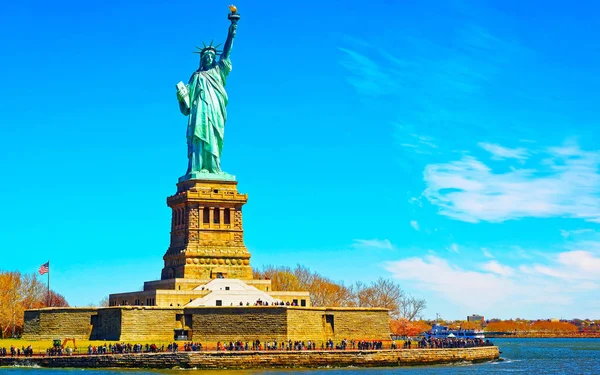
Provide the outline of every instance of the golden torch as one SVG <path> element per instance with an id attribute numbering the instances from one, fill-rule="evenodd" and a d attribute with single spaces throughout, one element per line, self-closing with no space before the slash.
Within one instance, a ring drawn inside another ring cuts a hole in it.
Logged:
<path id="1" fill-rule="evenodd" d="M 237 7 L 234 5 L 228 5 L 230 12 L 228 15 L 228 19 L 232 21 L 232 23 L 236 23 L 240 18 L 240 16 L 237 12 Z"/>

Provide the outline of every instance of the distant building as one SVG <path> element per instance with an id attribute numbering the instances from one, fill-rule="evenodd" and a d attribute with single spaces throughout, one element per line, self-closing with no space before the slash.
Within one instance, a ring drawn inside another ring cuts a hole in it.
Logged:
<path id="1" fill-rule="evenodd" d="M 484 317 L 485 316 L 479 315 L 474 314 L 470 316 L 467 316 L 467 321 L 470 322 L 475 322 L 480 321 L 478 322 L 484 323 L 485 322 Z"/>

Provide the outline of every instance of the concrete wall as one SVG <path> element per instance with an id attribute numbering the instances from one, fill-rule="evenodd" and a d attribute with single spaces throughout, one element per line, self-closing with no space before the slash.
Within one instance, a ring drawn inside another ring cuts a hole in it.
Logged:
<path id="1" fill-rule="evenodd" d="M 33 365 L 44 367 L 101 368 L 153 368 L 157 369 L 172 368 L 220 369 L 281 368 L 347 367 L 352 366 L 362 367 L 407 366 L 453 363 L 466 361 L 473 362 L 489 361 L 499 357 L 499 351 L 496 346 L 461 349 L 420 349 L 400 350 L 354 351 L 253 352 L 205 352 L 197 353 L 181 352 L 177 354 L 166 353 L 150 354 L 111 355 L 57 357 L 44 357 L 22 358 L 0 357 L 0 366 Z"/>
<path id="2" fill-rule="evenodd" d="M 120 340 L 128 342 L 143 341 L 169 341 L 174 339 L 174 331 L 177 327 L 177 314 L 183 314 L 183 309 L 141 308 L 132 307 L 121 309 L 122 319 Z"/>
<path id="3" fill-rule="evenodd" d="M 386 309 L 365 308 L 356 309 L 350 308 L 308 308 L 290 307 L 288 311 L 288 336 L 292 341 L 299 340 L 308 340 L 315 341 L 319 344 L 329 339 L 336 341 L 345 339 L 352 340 L 375 340 L 390 341 L 389 316 Z"/>
<path id="4" fill-rule="evenodd" d="M 260 340 L 261 342 L 267 340 L 276 340 L 280 342 L 286 339 L 287 327 L 286 308 L 270 307 L 251 307 L 191 308 L 185 309 L 185 315 L 190 314 L 192 318 L 193 340 L 208 343 L 213 347 L 218 341 L 225 342 L 241 340 L 246 341 Z"/>
<path id="5" fill-rule="evenodd" d="M 322 316 L 323 316 L 324 312 L 323 310 L 315 310 L 300 308 L 289 308 L 287 316 L 288 336 L 288 340 L 297 341 L 309 341 L 316 342 L 319 347 L 327 339 L 332 337 L 328 335 L 325 329 L 325 323 Z"/>
<path id="6" fill-rule="evenodd" d="M 188 329 L 189 338 L 214 346 L 218 341 L 225 342 L 241 340 L 246 341 L 306 341 L 310 340 L 320 345 L 328 339 L 339 341 L 343 339 L 353 340 L 389 340 L 389 318 L 386 309 L 309 308 L 295 307 L 253 306 L 177 308 L 163 307 L 124 306 L 103 308 L 58 308 L 26 311 L 25 320 L 24 339 L 37 340 L 72 337 L 79 339 L 122 341 L 130 342 L 143 341 L 167 342 L 174 339 L 175 329 Z"/>
<path id="7" fill-rule="evenodd" d="M 91 308 L 50 308 L 45 309 L 25 311 L 25 325 L 23 338 L 27 340 L 40 340 L 63 339 L 67 337 L 72 337 L 76 339 L 89 339 L 92 330 L 91 319 L 92 315 L 97 315 L 97 309 Z"/>
<path id="8" fill-rule="evenodd" d="M 340 310 L 334 309 L 326 310 L 326 313 L 334 315 L 334 340 L 350 339 L 359 340 L 379 340 L 386 341 L 391 339 L 390 334 L 390 319 L 388 311 L 383 309 Z"/>
<path id="9" fill-rule="evenodd" d="M 24 319 L 23 338 L 26 340 L 34 340 L 38 338 L 40 334 L 40 310 L 28 310 L 30 311 L 25 311 L 24 315 Z"/>
<path id="10" fill-rule="evenodd" d="M 121 309 L 117 308 L 98 309 L 98 317 L 93 319 L 98 319 L 94 322 L 90 336 L 90 340 L 119 340 L 121 335 L 121 324 L 122 318 L 121 313 Z"/>

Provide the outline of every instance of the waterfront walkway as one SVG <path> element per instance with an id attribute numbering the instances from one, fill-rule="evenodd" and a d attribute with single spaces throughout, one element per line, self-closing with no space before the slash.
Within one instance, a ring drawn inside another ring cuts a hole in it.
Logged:
<path id="1" fill-rule="evenodd" d="M 360 350 L 356 349 L 336 350 L 296 350 L 230 351 L 183 351 L 148 353 L 140 353 L 48 356 L 44 355 L 35 355 L 31 357 L 0 357 L 0 366 L 34 366 L 54 368 L 89 368 L 174 369 L 179 368 L 194 369 L 240 369 L 344 367 L 352 366 L 361 367 L 407 366 L 469 362 L 483 362 L 499 358 L 499 350 L 495 345 L 469 348 L 411 349 L 398 349 Z"/>
<path id="2" fill-rule="evenodd" d="M 166 345 L 148 344 L 113 343 L 90 346 L 84 349 L 80 348 L 75 350 L 71 348 L 54 347 L 35 353 L 31 345 L 20 347 L 0 347 L 0 357 L 9 357 L 14 358 L 40 356 L 52 356 L 106 355 L 127 354 L 161 353 L 196 352 L 262 352 L 266 351 L 273 352 L 304 351 L 351 351 L 374 350 L 397 350 L 401 348 L 405 350 L 463 348 L 494 346 L 489 340 L 475 339 L 457 339 L 453 338 L 439 339 L 423 339 L 419 341 L 407 340 L 400 346 L 393 340 L 386 345 L 380 340 L 343 340 L 337 343 L 331 340 L 318 344 L 313 341 L 287 341 L 279 342 L 275 341 L 263 342 L 256 340 L 251 342 L 239 340 L 235 342 L 231 341 L 227 343 L 217 342 L 215 346 L 194 342 L 173 342 Z"/>

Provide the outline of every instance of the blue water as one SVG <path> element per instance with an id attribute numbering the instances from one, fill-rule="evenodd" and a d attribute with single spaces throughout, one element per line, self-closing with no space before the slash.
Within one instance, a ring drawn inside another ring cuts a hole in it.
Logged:
<path id="1" fill-rule="evenodd" d="M 122 374 L 135 375 L 184 374 L 196 375 L 201 374 L 224 375 L 248 375 L 252 374 L 267 375 L 279 374 L 296 375 L 304 374 L 309 375 L 381 375 L 410 374 L 434 375 L 469 374 L 535 374 L 600 375 L 600 339 L 496 339 L 492 341 L 498 345 L 502 353 L 503 361 L 478 364 L 461 364 L 441 366 L 435 366 L 383 368 L 355 368 L 304 370 L 207 370 L 159 370 L 155 371 L 143 370 L 88 370 L 74 369 L 70 370 L 56 369 L 26 368 L 0 368 L 0 374 L 13 375 L 57 375 L 61 374 L 74 375 L 80 373 L 85 373 L 91 375 L 118 375 Z"/>

